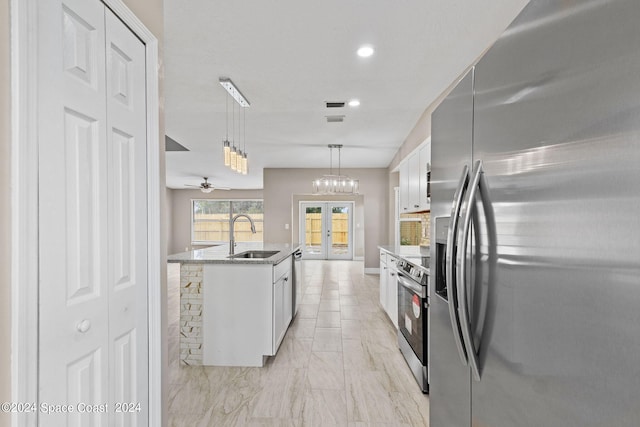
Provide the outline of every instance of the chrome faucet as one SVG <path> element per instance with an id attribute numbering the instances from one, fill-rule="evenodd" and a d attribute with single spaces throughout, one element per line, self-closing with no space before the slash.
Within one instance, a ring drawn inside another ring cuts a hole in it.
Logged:
<path id="1" fill-rule="evenodd" d="M 256 230 L 254 222 L 252 218 L 246 214 L 236 214 L 230 221 L 230 242 L 229 255 L 234 255 L 234 248 L 235 244 L 234 233 L 234 225 L 236 220 L 240 217 L 245 217 L 250 221 L 251 225 L 251 230 L 254 235 L 256 232 Z"/>

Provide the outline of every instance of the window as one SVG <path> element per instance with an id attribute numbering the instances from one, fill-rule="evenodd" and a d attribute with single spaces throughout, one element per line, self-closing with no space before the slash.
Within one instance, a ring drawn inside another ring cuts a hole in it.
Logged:
<path id="1" fill-rule="evenodd" d="M 192 199 L 192 244 L 197 245 L 226 242 L 230 241 L 229 230 L 230 219 L 237 214 L 247 214 L 253 219 L 256 229 L 255 235 L 251 231 L 250 222 L 242 216 L 236 220 L 234 228 L 235 240 L 239 242 L 263 242 L 263 200 L 228 200 Z"/>

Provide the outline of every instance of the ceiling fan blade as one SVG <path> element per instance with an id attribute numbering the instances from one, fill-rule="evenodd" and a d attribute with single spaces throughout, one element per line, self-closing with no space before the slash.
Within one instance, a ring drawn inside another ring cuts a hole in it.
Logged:
<path id="1" fill-rule="evenodd" d="M 227 191 L 232 189 L 229 187 L 214 187 L 216 191 L 217 190 L 222 190 Z"/>
<path id="2" fill-rule="evenodd" d="M 188 187 L 201 188 L 201 186 L 199 185 L 193 185 L 185 184 L 184 186 Z"/>

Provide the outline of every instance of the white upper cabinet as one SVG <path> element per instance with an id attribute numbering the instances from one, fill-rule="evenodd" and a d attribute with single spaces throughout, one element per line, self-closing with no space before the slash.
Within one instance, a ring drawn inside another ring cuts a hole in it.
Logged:
<path id="1" fill-rule="evenodd" d="M 409 157 L 408 164 L 408 202 L 409 210 L 412 211 L 419 210 L 420 206 L 420 191 L 421 193 L 420 184 L 420 159 L 419 152 L 415 152 Z"/>
<path id="2" fill-rule="evenodd" d="M 400 213 L 405 213 L 425 211 L 430 209 L 430 186 L 429 181 L 430 177 L 431 143 L 429 138 L 419 149 L 415 151 L 401 164 L 399 169 L 400 203 Z"/>
<path id="3" fill-rule="evenodd" d="M 431 162 L 431 141 L 429 140 L 419 151 L 419 204 L 420 210 L 430 210 L 430 184 Z"/>
<path id="4" fill-rule="evenodd" d="M 409 173 L 408 162 L 406 161 L 401 163 L 399 173 L 399 191 L 400 205 L 399 207 L 400 213 L 406 213 L 411 211 L 409 203 Z"/>

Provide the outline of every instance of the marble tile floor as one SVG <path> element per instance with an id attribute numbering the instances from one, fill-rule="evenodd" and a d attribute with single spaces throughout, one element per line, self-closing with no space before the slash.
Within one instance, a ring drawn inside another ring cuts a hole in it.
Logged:
<path id="1" fill-rule="evenodd" d="M 169 382 L 169 427 L 252 426 L 343 426 L 347 427 L 384 426 L 428 427 L 429 397 L 421 393 L 397 347 L 395 330 L 379 304 L 379 276 L 363 274 L 363 263 L 356 261 L 314 261 L 303 261 L 303 294 L 300 308 L 287 333 L 276 356 L 270 357 L 263 368 L 209 367 L 182 366 L 179 360 L 179 264 L 168 264 Z"/>

